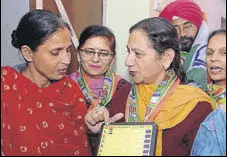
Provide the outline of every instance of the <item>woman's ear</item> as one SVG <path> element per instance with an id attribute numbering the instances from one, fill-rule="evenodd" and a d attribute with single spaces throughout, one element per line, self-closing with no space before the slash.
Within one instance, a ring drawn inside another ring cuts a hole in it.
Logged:
<path id="1" fill-rule="evenodd" d="M 114 55 L 111 61 L 109 69 L 112 70 L 113 70 L 113 69 L 115 65 L 113 64 L 115 64 L 116 56 Z"/>
<path id="2" fill-rule="evenodd" d="M 30 48 L 29 46 L 25 45 L 24 44 L 21 48 L 22 55 L 27 62 L 33 62 L 33 53 L 34 53 Z"/>
<path id="3" fill-rule="evenodd" d="M 116 56 L 114 56 L 112 60 L 110 65 L 113 66 L 114 66 L 116 58 Z"/>
<path id="4" fill-rule="evenodd" d="M 166 71 L 170 66 L 173 61 L 174 57 L 175 57 L 175 53 L 173 49 L 170 48 L 166 50 L 165 51 L 163 54 L 163 66 Z"/>
<path id="5" fill-rule="evenodd" d="M 78 48 L 77 51 L 76 49 L 78 63 L 80 64 L 81 60 Z"/>

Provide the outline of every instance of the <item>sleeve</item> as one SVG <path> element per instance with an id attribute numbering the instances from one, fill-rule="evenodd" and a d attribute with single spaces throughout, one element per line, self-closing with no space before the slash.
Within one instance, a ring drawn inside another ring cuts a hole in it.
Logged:
<path id="1" fill-rule="evenodd" d="M 224 155 L 224 151 L 222 150 L 219 142 L 218 137 L 224 138 L 224 132 L 222 137 L 221 134 L 217 134 L 219 133 L 219 130 L 216 131 L 216 129 L 220 129 L 221 132 L 220 126 L 224 126 L 226 130 L 226 126 L 224 125 L 219 125 L 220 123 L 218 122 L 222 122 L 225 123 L 219 118 L 218 120 L 218 113 L 220 112 L 214 112 L 208 116 L 205 121 L 201 124 L 198 132 L 196 136 L 192 147 L 191 156 L 222 156 Z M 219 126 L 217 126 L 218 124 Z"/>
<path id="2" fill-rule="evenodd" d="M 194 140 L 200 126 L 200 125 L 211 112 L 213 111 L 210 103 L 206 102 L 199 102 L 189 115 L 188 119 L 188 123 L 191 128 L 187 134 L 188 134 L 189 141 L 188 142 L 186 145 L 188 148 L 188 150 L 191 150 Z M 190 155 L 190 152 L 189 153 Z"/>
<path id="3" fill-rule="evenodd" d="M 128 96 L 130 92 L 132 85 L 127 81 L 123 79 L 121 79 L 118 83 L 117 89 L 116 92 L 113 97 L 110 103 L 109 105 L 108 103 L 108 109 L 110 114 L 110 118 L 111 117 L 118 113 L 125 113 L 125 109 L 127 101 Z"/>
<path id="4" fill-rule="evenodd" d="M 4 101 L 5 97 L 3 93 L 3 90 L 1 90 L 1 98 L 2 96 L 1 101 L 1 154 L 2 156 L 9 155 L 8 152 L 10 152 L 10 139 L 8 134 L 8 130 L 7 115 L 7 111 L 6 106 L 7 102 Z M 2 88 L 0 89 L 3 89 L 3 85 Z M 4 100 L 3 98 L 4 96 Z"/>
<path id="5" fill-rule="evenodd" d="M 212 130 L 208 130 L 202 123 L 201 125 L 194 141 L 191 153 L 191 156 L 210 156 L 214 149 L 216 149 L 217 145 L 218 145 L 217 140 L 214 135 L 214 132 Z M 214 155 L 219 155 L 217 154 L 216 154 Z"/>
<path id="6" fill-rule="evenodd" d="M 9 89 L 10 87 L 6 79 L 7 75 L 7 69 L 2 69 L 1 74 L 1 154 L 2 156 L 9 155 L 10 155 L 11 150 L 10 147 L 11 143 L 10 145 L 9 131 L 8 128 L 9 126 L 7 118 L 8 114 L 7 113 L 7 107 L 9 103 L 8 101 L 12 99 L 11 97 L 10 99 L 10 91 Z"/>
<path id="7" fill-rule="evenodd" d="M 194 139 L 198 131 L 200 125 L 204 120 L 210 112 L 212 112 L 211 104 L 207 102 L 203 101 L 205 102 L 198 102 L 196 106 L 194 108 L 183 121 L 174 127 L 163 131 L 162 140 L 163 138 L 162 147 L 162 155 L 165 156 L 174 156 L 178 155 L 185 156 L 189 156 L 190 154 Z"/>

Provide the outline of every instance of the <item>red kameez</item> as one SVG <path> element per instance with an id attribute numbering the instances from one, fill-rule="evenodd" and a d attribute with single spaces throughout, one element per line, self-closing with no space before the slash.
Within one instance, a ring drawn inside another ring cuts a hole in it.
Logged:
<path id="1" fill-rule="evenodd" d="M 86 129 L 84 121 L 84 117 L 86 113 L 86 108 L 83 95 L 78 86 L 74 81 L 67 77 L 65 77 L 61 80 L 53 83 L 48 87 L 44 88 L 40 88 L 14 69 L 10 67 L 3 67 L 1 73 L 1 149 L 2 155 L 59 155 L 63 156 L 64 155 L 70 156 L 75 155 L 88 155 L 87 139 L 86 134 Z"/>

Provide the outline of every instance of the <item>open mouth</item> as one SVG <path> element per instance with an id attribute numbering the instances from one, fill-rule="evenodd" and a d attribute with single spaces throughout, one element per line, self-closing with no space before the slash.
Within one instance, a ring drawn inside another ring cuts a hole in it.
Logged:
<path id="1" fill-rule="evenodd" d="M 129 75 L 134 76 L 136 75 L 136 72 L 134 71 L 129 71 Z"/>
<path id="2" fill-rule="evenodd" d="M 211 67 L 210 66 L 210 70 L 211 74 L 218 74 L 222 72 L 223 68 L 215 66 Z"/>
<path id="3" fill-rule="evenodd" d="M 58 71 L 61 75 L 65 75 L 67 71 L 67 69 L 59 69 Z"/>

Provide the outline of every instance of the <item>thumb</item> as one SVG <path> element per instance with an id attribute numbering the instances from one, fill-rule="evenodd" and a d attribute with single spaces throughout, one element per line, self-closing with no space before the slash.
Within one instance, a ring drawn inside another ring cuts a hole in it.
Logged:
<path id="1" fill-rule="evenodd" d="M 121 120 L 124 116 L 124 114 L 122 113 L 118 113 L 116 114 L 111 118 L 109 118 L 109 123 L 111 123 Z"/>

